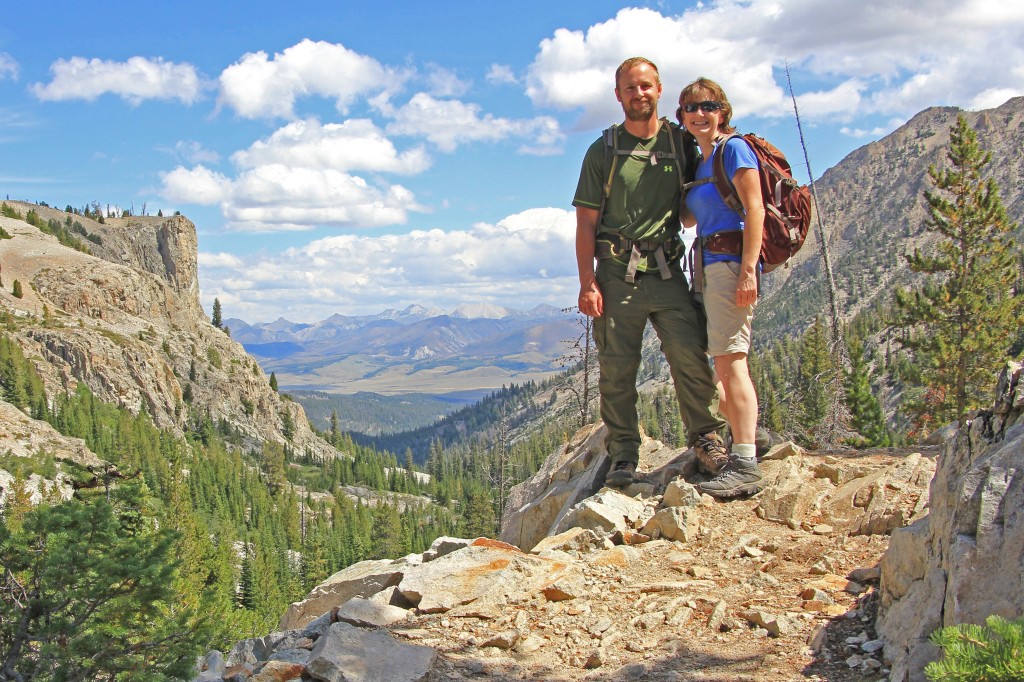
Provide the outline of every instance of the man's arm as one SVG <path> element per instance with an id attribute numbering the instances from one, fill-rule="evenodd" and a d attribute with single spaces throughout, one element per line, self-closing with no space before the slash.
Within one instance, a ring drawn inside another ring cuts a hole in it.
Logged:
<path id="1" fill-rule="evenodd" d="M 603 313 L 603 296 L 596 282 L 595 267 L 595 248 L 599 214 L 598 210 L 577 206 L 576 211 L 577 226 L 576 235 L 576 256 L 579 275 L 580 289 L 578 304 L 580 312 L 592 317 L 600 317 Z"/>

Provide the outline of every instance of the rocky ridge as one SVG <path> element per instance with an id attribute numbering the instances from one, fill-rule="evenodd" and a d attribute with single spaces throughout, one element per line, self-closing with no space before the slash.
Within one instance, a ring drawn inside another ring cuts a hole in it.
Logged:
<path id="1" fill-rule="evenodd" d="M 55 238 L 22 221 L 3 217 L 0 223 L 13 239 L 0 240 L 0 272 L 5 286 L 0 287 L 0 308 L 11 320 L 6 333 L 18 342 L 43 379 L 49 396 L 74 391 L 78 382 L 85 383 L 100 400 L 125 407 L 134 413 L 145 410 L 158 426 L 182 434 L 190 403 L 208 414 L 215 421 L 225 420 L 252 445 L 269 440 L 284 443 L 285 412 L 294 428 L 290 446 L 317 456 L 334 456 L 334 449 L 312 433 L 301 407 L 271 391 L 267 376 L 238 343 L 210 323 L 199 302 L 196 231 L 194 225 L 182 216 L 113 218 L 103 224 L 72 215 L 95 240 L 83 241 L 92 253 L 86 253 L 63 246 Z M 55 209 L 11 201 L 6 204 L 24 214 L 33 209 L 45 220 L 64 222 L 70 214 Z M 10 290 L 15 279 L 22 284 L 23 298 L 15 298 Z M 0 450 L 9 447 L 0 434 Z"/>
<path id="2" fill-rule="evenodd" d="M 893 662 L 893 680 L 920 679 L 925 665 L 939 656 L 939 651 L 927 638 L 937 628 L 962 623 L 982 623 L 992 614 L 1011 620 L 1024 616 L 1024 387 L 1021 383 L 1022 364 L 1011 361 L 1000 375 L 993 408 L 976 412 L 944 447 L 930 490 L 931 499 L 929 515 L 893 532 L 891 542 L 881 562 L 880 610 L 877 627 L 885 643 L 885 656 Z"/>
<path id="3" fill-rule="evenodd" d="M 529 480 L 514 489 L 499 540 L 441 538 L 424 554 L 355 564 L 330 577 L 284 614 L 278 632 L 238 643 L 229 653 L 211 652 L 202 662 L 196 680 L 442 680 L 484 678 L 502 680 L 877 680 L 887 672 L 873 627 L 879 557 L 887 545 L 889 531 L 923 516 L 936 450 L 812 453 L 787 443 L 774 448 L 763 462 L 770 486 L 758 498 L 722 503 L 697 493 L 692 450 L 673 449 L 645 438 L 640 467 L 645 479 L 622 491 L 599 487 L 607 463 L 601 425 L 582 429 Z"/>

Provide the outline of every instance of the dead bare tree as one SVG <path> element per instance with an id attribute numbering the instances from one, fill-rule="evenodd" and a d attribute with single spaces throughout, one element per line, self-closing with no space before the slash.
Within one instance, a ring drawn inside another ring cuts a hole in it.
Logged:
<path id="1" fill-rule="evenodd" d="M 567 376 L 566 387 L 573 397 L 578 418 L 578 425 L 581 429 L 593 420 L 592 404 L 597 395 L 596 384 L 598 374 L 597 355 L 593 337 L 593 318 L 580 314 L 577 320 L 581 329 L 580 334 L 574 339 L 562 341 L 569 347 L 569 351 L 558 359 L 560 366 L 577 370 Z M 564 308 L 563 312 L 579 312 L 578 307 Z"/>
<path id="2" fill-rule="evenodd" d="M 830 448 L 853 433 L 849 429 L 850 417 L 845 400 L 845 389 L 842 378 L 849 365 L 839 309 L 837 289 L 831 263 L 827 239 L 819 202 L 795 95 L 792 85 L 789 65 L 786 63 L 787 85 L 792 99 L 799 139 L 809 179 L 809 185 L 814 202 L 816 231 L 825 274 L 825 281 L 828 291 L 830 307 L 830 347 L 835 370 L 827 380 L 831 383 L 831 407 L 816 429 L 815 438 L 823 447 Z"/>

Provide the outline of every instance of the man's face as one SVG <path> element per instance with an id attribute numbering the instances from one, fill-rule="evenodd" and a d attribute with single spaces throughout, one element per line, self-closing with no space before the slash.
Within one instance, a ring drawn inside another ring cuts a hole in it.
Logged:
<path id="1" fill-rule="evenodd" d="M 662 89 L 657 73 L 649 64 L 640 63 L 621 73 L 615 90 L 617 99 L 621 104 L 627 119 L 635 121 L 644 121 L 657 116 L 657 105 Z"/>

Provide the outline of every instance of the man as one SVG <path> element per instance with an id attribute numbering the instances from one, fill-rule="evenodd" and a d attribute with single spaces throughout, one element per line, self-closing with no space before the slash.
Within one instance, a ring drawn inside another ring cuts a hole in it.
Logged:
<path id="1" fill-rule="evenodd" d="M 662 90 L 658 68 L 648 59 L 636 57 L 624 61 L 616 71 L 615 94 L 626 116 L 622 124 L 612 129 L 611 144 L 604 135 L 587 150 L 573 203 L 577 216 L 576 255 L 580 282 L 579 311 L 593 317 L 600 372 L 601 416 L 608 430 L 606 445 L 612 463 L 605 484 L 621 488 L 633 483 L 640 443 L 636 382 L 644 330 L 650 319 L 668 361 L 690 446 L 696 447 L 698 457 L 712 461 L 728 457 L 717 432 L 725 423 L 712 409 L 717 389 L 706 357 L 706 322 L 702 312 L 695 306 L 679 263 L 683 248 L 678 236 L 682 180 L 687 170 L 682 138 L 676 125 L 658 119 L 657 106 Z"/>

